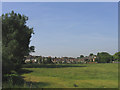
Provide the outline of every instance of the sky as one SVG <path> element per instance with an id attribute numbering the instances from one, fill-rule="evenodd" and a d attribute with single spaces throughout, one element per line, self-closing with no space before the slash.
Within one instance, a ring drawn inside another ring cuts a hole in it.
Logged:
<path id="1" fill-rule="evenodd" d="M 97 54 L 97 52 L 107 52 L 113 55 L 114 53 L 118 51 L 118 3 L 116 2 L 65 2 L 37 2 L 39 3 L 31 2 L 21 2 L 17 3 L 13 2 L 5 2 L 3 3 L 2 4 L 2 13 L 7 13 L 12 11 L 13 10 L 17 13 L 23 14 L 29 17 L 29 20 L 27 21 L 27 25 L 34 28 L 34 33 L 36 33 L 32 36 L 30 46 L 35 46 L 35 53 L 30 53 L 33 55 L 50 56 L 55 57 L 53 56 L 61 57 L 65 56 L 72 57 L 77 57 L 81 55 L 85 56 L 91 54 L 89 53 Z"/>
<path id="2" fill-rule="evenodd" d="M 119 2 L 119 0 L 2 0 L 2 2 Z"/>

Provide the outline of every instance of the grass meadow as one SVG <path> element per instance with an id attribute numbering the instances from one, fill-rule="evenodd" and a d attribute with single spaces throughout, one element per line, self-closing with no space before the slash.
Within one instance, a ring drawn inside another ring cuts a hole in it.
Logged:
<path id="1" fill-rule="evenodd" d="M 101 64 L 72 64 L 54 65 L 25 65 L 23 69 L 30 72 L 25 73 L 21 74 L 21 75 L 26 82 L 29 82 L 29 87 L 34 88 L 118 88 L 118 64 L 109 63 L 103 64 L 103 63 Z"/>

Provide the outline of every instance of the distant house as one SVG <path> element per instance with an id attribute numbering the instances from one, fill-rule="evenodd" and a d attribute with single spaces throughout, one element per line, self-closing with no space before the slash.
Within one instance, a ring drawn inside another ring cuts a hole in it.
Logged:
<path id="1" fill-rule="evenodd" d="M 36 63 L 37 61 L 35 56 L 29 55 L 30 56 L 25 56 L 25 63 L 31 63 L 29 62 L 33 63 Z"/>
<path id="2" fill-rule="evenodd" d="M 63 57 L 61 58 L 54 58 L 53 57 L 52 62 L 56 64 L 62 63 L 62 64 L 66 63 L 69 64 L 73 63 L 77 63 L 81 61 L 85 62 L 82 60 L 70 57 L 69 58 L 67 57 Z"/>
<path id="3" fill-rule="evenodd" d="M 89 56 L 78 59 L 78 62 L 85 63 L 92 63 L 90 62 L 96 63 L 95 59 L 98 57 L 94 55 L 95 56 Z"/>

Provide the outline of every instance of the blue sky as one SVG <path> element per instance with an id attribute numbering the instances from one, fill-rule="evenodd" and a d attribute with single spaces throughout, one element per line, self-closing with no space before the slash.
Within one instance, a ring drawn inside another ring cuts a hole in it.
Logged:
<path id="1" fill-rule="evenodd" d="M 27 2 L 20 3 L 16 3 L 10 2 L 12 3 L 3 3 L 2 6 L 2 12 L 4 13 L 9 12 L 12 10 L 16 11 L 15 12 L 23 14 L 29 17 L 29 19 L 27 23 L 29 26 L 34 28 L 35 33 L 31 39 L 31 41 L 30 45 L 34 45 L 36 49 L 35 48 L 35 53 L 31 53 L 34 55 L 51 56 L 59 56 L 59 57 L 63 56 L 67 56 L 72 57 L 70 56 L 76 57 L 82 54 L 83 55 L 88 55 L 91 53 L 97 54 L 95 53 L 100 52 L 108 52 L 111 54 L 113 54 L 118 51 L 118 9 L 117 2 L 111 2 L 113 3 L 105 2 L 101 3 L 89 2 L 84 2 L 86 3 L 81 2 L 77 3 L 69 2 L 65 3 L 61 2 L 54 3 L 56 2 L 43 3 L 41 2 L 37 3 Z"/>

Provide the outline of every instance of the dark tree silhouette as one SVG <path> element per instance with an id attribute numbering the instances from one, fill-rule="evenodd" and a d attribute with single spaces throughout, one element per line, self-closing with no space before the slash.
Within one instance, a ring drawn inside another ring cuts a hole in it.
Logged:
<path id="1" fill-rule="evenodd" d="M 2 63 L 3 69 L 2 67 L 3 74 L 10 73 L 12 71 L 16 71 L 20 68 L 23 61 L 24 56 L 29 54 L 29 52 L 34 51 L 34 46 L 30 47 L 29 48 L 30 39 L 33 33 L 33 28 L 29 28 L 26 24 L 26 22 L 28 19 L 29 18 L 25 16 L 18 13 L 18 14 L 13 11 L 10 13 L 2 14 L 2 42 L 2 52 L 3 50 L 2 54 L 3 62 L 2 61 L 3 65 Z"/>

